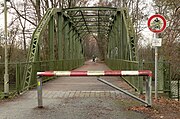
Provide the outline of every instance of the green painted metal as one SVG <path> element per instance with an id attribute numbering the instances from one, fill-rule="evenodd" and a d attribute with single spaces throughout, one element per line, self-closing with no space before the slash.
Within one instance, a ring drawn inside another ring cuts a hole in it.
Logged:
<path id="1" fill-rule="evenodd" d="M 76 57 L 76 41 L 75 37 L 77 36 L 73 35 L 73 59 L 77 58 Z M 77 31 L 73 30 L 73 34 L 76 34 L 76 32 Z M 76 64 L 76 63 L 75 62 L 75 64 Z"/>
<path id="2" fill-rule="evenodd" d="M 64 9 L 64 11 L 115 11 L 118 9 L 114 7 L 76 7 L 72 8 Z"/>
<path id="3" fill-rule="evenodd" d="M 71 30 L 69 36 L 70 36 L 69 43 L 69 51 L 70 57 L 68 58 L 72 59 L 73 57 L 73 31 Z M 71 28 L 72 30 L 72 25 L 70 23 L 70 30 Z"/>
<path id="4" fill-rule="evenodd" d="M 64 23 L 67 24 L 64 29 L 64 53 L 65 51 L 64 55 L 64 59 L 68 59 L 69 58 L 68 55 L 68 51 L 69 41 L 68 43 L 69 39 L 69 34 L 68 33 L 69 27 L 69 23 L 66 18 Z"/>
<path id="5" fill-rule="evenodd" d="M 51 31 L 54 31 L 54 19 L 52 16 L 49 22 L 49 30 L 48 28 L 49 32 L 48 31 L 49 35 L 48 33 L 49 37 L 49 57 L 50 55 L 49 60 L 51 61 L 55 60 L 54 47 L 54 32 Z M 53 67 L 53 61 L 50 65 L 50 70 L 53 70 L 54 65 Z"/>
<path id="6" fill-rule="evenodd" d="M 63 58 L 63 54 L 64 56 L 63 51 L 64 46 L 63 43 L 64 45 L 64 40 L 63 27 L 64 20 L 62 12 L 57 13 L 59 14 L 58 17 L 58 60 L 62 60 Z"/>
<path id="7" fill-rule="evenodd" d="M 42 34 L 48 27 L 48 31 L 49 37 L 48 36 L 49 42 L 49 60 L 53 61 L 54 59 L 55 61 L 55 35 L 54 35 L 56 31 L 55 24 L 55 15 L 59 16 L 58 17 L 57 24 L 58 24 L 57 31 L 58 31 L 57 36 L 58 47 L 57 52 L 58 50 L 58 60 L 71 58 L 72 60 L 72 49 L 70 48 L 72 45 L 72 32 L 69 33 L 70 22 L 72 22 L 66 14 L 61 12 L 61 10 L 59 9 L 51 8 L 53 9 L 48 9 L 46 13 L 43 17 L 39 24 L 35 30 L 33 34 L 32 39 L 31 45 L 27 61 L 32 63 L 27 64 L 26 67 L 24 75 L 23 91 L 24 90 L 28 89 L 32 81 L 33 76 L 34 77 L 37 70 L 39 66 L 38 65 L 33 63 L 34 62 L 38 60 L 37 56 L 39 55 L 38 50 L 39 52 L 38 47 L 39 42 L 41 39 Z M 63 62 L 64 65 L 62 66 L 66 66 L 67 69 L 71 68 L 76 63 L 69 63 L 66 61 Z M 52 61 L 49 65 L 49 68 L 52 70 L 55 66 Z M 68 35 L 71 34 L 71 36 Z"/>
<path id="8" fill-rule="evenodd" d="M 109 19 L 112 17 L 110 16 L 97 16 L 93 15 L 95 16 L 91 15 L 85 15 L 84 18 L 85 16 L 85 20 L 92 19 L 90 18 L 96 19 L 100 18 L 98 17 Z M 74 21 L 75 20 L 77 19 L 77 20 L 82 18 L 82 16 L 78 16 L 74 17 Z"/>
<path id="9" fill-rule="evenodd" d="M 36 58 L 38 49 L 38 45 L 40 37 L 41 37 L 42 33 L 45 29 L 50 20 L 52 15 L 56 13 L 54 12 L 58 10 L 54 9 L 48 9 L 48 11 L 46 13 L 43 17 L 38 26 L 35 30 L 32 37 L 30 49 L 28 55 L 27 63 L 28 62 L 32 62 L 36 61 Z M 24 79 L 25 80 L 23 86 L 24 89 L 28 89 L 31 81 L 31 79 L 33 76 L 34 65 L 32 64 L 28 64 L 25 70 Z"/>
<path id="10" fill-rule="evenodd" d="M 98 29 L 96 28 L 101 27 L 101 29 L 109 31 L 107 30 L 109 30 L 109 26 L 105 25 L 91 24 L 87 24 L 88 27 L 92 29 Z M 83 30 L 87 27 L 83 27 L 81 26 L 85 26 L 83 24 L 79 26 L 75 26 L 77 27 L 81 27 L 79 30 Z"/>
<path id="11" fill-rule="evenodd" d="M 113 58 L 122 59 L 127 60 L 134 61 L 136 60 L 135 45 L 135 41 L 136 43 L 134 35 L 135 36 L 133 29 L 133 25 L 131 23 L 130 18 L 127 14 L 127 10 L 123 9 L 118 9 L 116 14 L 116 18 L 114 19 L 113 24 L 111 28 L 111 33 L 110 31 L 109 39 L 112 39 L 114 42 L 114 44 L 109 42 L 110 47 L 108 47 L 112 49 L 108 49 L 111 55 L 112 53 L 110 52 L 114 52 L 115 48 L 119 51 L 118 52 L 117 56 L 110 57 Z M 115 37 L 113 39 L 113 35 L 114 33 Z"/>
<path id="12" fill-rule="evenodd" d="M 107 61 L 109 58 L 108 64 L 115 67 L 117 62 L 109 59 L 118 59 L 134 61 L 136 60 L 135 45 L 136 41 L 135 40 L 133 26 L 131 23 L 130 18 L 127 13 L 127 9 L 119 9 L 111 7 L 85 7 L 81 8 L 71 8 L 62 10 L 53 8 L 49 9 L 40 22 L 33 34 L 32 41 L 28 58 L 28 62 L 32 63 L 28 64 L 24 76 L 25 82 L 23 86 L 27 90 L 33 77 L 39 66 L 33 62 L 37 61 L 37 55 L 39 55 L 38 50 L 38 44 L 42 34 L 48 28 L 49 56 L 49 61 L 50 59 L 49 67 L 52 71 L 57 66 L 53 61 L 55 61 L 55 52 L 57 50 L 58 60 L 63 60 L 59 65 L 63 66 L 63 70 L 67 70 L 73 67 L 81 65 L 83 60 L 73 60 L 76 59 L 83 59 L 84 51 L 83 43 L 83 39 L 89 35 L 89 34 L 93 36 L 98 42 L 102 42 L 104 40 L 108 40 L 107 53 Z M 98 38 L 93 34 L 98 33 Z M 56 43 L 56 37 L 57 37 L 57 47 L 55 47 Z M 89 12 L 94 14 L 86 14 Z M 120 69 L 120 66 L 116 67 Z"/>
<path id="13" fill-rule="evenodd" d="M 20 64 L 16 64 L 16 90 L 18 94 L 19 94 L 21 87 L 20 80 L 21 80 L 20 76 L 21 77 L 20 73 L 22 72 L 21 69 L 21 68 Z"/>

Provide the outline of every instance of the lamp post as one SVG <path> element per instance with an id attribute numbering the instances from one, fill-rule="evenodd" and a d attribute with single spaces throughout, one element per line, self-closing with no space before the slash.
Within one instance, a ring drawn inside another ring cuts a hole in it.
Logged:
<path id="1" fill-rule="evenodd" d="M 4 81 L 4 97 L 7 98 L 8 98 L 9 94 L 9 81 L 8 66 L 8 56 L 7 52 L 8 54 L 7 45 L 7 6 L 6 2 L 10 0 L 4 0 L 4 32 L 5 38 L 4 36 L 5 42 L 5 66 Z"/>

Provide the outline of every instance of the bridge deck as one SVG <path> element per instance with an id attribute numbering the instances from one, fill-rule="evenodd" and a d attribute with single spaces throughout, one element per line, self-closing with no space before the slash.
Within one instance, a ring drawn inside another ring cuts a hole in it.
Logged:
<path id="1" fill-rule="evenodd" d="M 0 113 L 0 118 L 5 119 L 3 118 L 12 119 L 25 119 L 23 118 L 30 119 L 71 119 L 117 119 L 122 118 L 135 119 L 133 118 L 143 119 L 148 116 L 135 112 L 129 111 L 127 109 L 129 106 L 140 105 L 137 101 L 131 99 L 127 96 L 119 92 L 96 80 L 96 77 L 61 77 L 54 80 L 50 81 L 43 85 L 43 100 L 44 108 L 40 109 L 36 108 L 37 106 L 37 98 L 36 89 L 29 91 L 16 99 L 11 100 L 0 104 Z M 89 61 L 85 63 L 85 65 L 75 70 L 110 70 L 105 64 L 101 63 L 94 63 Z M 117 77 L 104 77 L 104 79 L 122 88 L 132 92 L 133 90 L 124 82 Z"/>

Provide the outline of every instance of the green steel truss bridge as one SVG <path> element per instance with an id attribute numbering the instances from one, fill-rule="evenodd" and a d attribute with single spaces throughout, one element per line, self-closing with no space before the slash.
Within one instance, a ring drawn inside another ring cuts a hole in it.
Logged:
<path id="1" fill-rule="evenodd" d="M 128 12 L 125 8 L 103 7 L 76 7 L 74 8 L 64 9 L 52 8 L 48 9 L 46 13 L 42 18 L 34 32 L 32 36 L 31 44 L 29 50 L 27 61 L 28 63 L 23 66 L 25 67 L 20 69 L 24 71 L 23 76 L 18 76 L 24 80 L 21 85 L 23 89 L 27 90 L 33 82 L 36 82 L 36 72 L 43 70 L 70 70 L 74 68 L 78 67 L 84 63 L 84 54 L 83 39 L 87 37 L 88 35 L 92 35 L 96 40 L 100 42 L 106 39 L 107 43 L 105 54 L 105 61 L 108 66 L 113 69 L 121 69 L 119 70 L 138 68 L 136 63 L 134 63 L 136 60 L 136 41 L 134 28 L 130 18 Z M 44 53 L 46 57 L 42 57 L 42 53 Z M 18 72 L 18 66 L 17 69 Z"/>

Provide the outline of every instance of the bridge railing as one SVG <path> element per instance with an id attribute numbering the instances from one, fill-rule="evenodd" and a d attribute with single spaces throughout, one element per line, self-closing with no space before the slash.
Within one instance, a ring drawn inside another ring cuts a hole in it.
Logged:
<path id="1" fill-rule="evenodd" d="M 113 70 L 119 70 L 117 69 L 124 70 L 137 70 L 141 69 L 139 67 L 139 63 L 135 61 L 131 61 L 119 59 L 106 59 L 106 61 L 105 61 L 108 66 Z M 141 93 L 144 89 L 143 88 L 143 78 L 141 77 L 122 77 L 128 84 L 136 90 L 140 91 Z"/>
<path id="2" fill-rule="evenodd" d="M 24 74 L 19 73 L 23 71 L 22 69 L 24 69 L 27 64 L 30 64 L 35 66 L 36 67 L 34 71 L 33 72 L 33 77 L 34 77 L 31 81 L 30 87 L 35 86 L 36 84 L 36 73 L 37 71 L 50 70 L 63 70 L 61 71 L 66 70 L 71 70 L 76 68 L 82 65 L 83 65 L 84 59 L 67 59 L 69 60 L 65 60 L 51 61 L 42 61 L 30 63 L 22 63 L 18 64 L 21 66 L 17 66 L 17 68 L 18 70 L 19 68 L 19 72 L 17 69 L 17 77 L 17 82 L 21 82 L 17 85 L 18 91 L 20 91 L 24 90 L 22 85 L 23 85 L 24 81 L 24 79 L 22 79 L 23 75 Z M 42 80 L 45 81 L 50 80 L 46 78 L 44 79 Z M 53 63 L 53 67 L 52 65 Z"/>
<path id="3" fill-rule="evenodd" d="M 18 63 L 10 63 L 9 66 L 9 87 L 10 93 L 15 94 L 15 93 L 19 93 L 24 90 L 23 87 L 24 81 L 23 77 L 25 68 L 27 65 L 34 65 L 36 67 L 34 71 L 33 70 L 34 77 L 29 88 L 36 86 L 36 73 L 37 71 L 52 70 L 63 70 L 61 71 L 67 70 L 71 70 L 80 66 L 83 65 L 84 61 L 84 59 L 69 59 L 67 60 L 49 61 L 40 61 L 28 63 L 24 62 Z M 3 95 L 4 79 L 4 63 L 0 64 L 0 97 L 4 96 Z M 49 78 L 44 78 L 43 81 L 51 80 Z M 53 68 L 52 66 L 51 64 L 53 64 Z"/>
<path id="4" fill-rule="evenodd" d="M 152 78 L 153 80 L 151 81 L 154 81 L 154 62 L 145 62 L 131 61 L 119 59 L 106 59 L 106 63 L 111 69 L 115 70 L 119 69 L 124 70 L 151 70 L 153 74 Z M 170 64 L 168 62 L 164 62 L 160 61 L 158 63 L 158 90 L 160 93 L 163 92 L 168 92 L 170 97 L 171 93 L 171 89 L 173 89 L 174 88 L 169 86 L 171 86 L 170 67 Z M 122 78 L 128 83 L 135 89 L 142 93 L 145 89 L 142 88 L 144 84 L 143 85 L 143 80 L 142 78 L 132 77 L 124 77 L 126 78 Z M 154 90 L 154 86 L 153 84 L 152 90 Z M 136 80 L 133 79 L 136 78 Z"/>
<path id="5" fill-rule="evenodd" d="M 8 71 L 9 77 L 9 88 L 10 94 L 14 94 L 16 91 L 16 63 L 10 63 L 9 66 L 9 73 Z M 5 68 L 4 67 L 4 63 L 0 63 L 0 98 L 3 97 L 4 85 L 4 74 Z"/>

